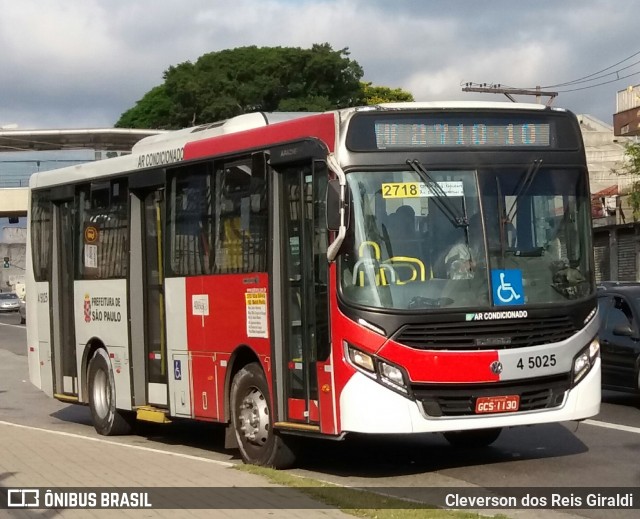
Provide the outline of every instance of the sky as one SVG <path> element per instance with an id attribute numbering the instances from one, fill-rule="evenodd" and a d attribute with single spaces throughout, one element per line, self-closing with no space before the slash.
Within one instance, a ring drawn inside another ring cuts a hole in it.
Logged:
<path id="1" fill-rule="evenodd" d="M 462 92 L 461 85 L 467 82 L 525 88 L 540 86 L 559 93 L 553 104 L 612 123 L 612 115 L 616 110 L 616 92 L 640 83 L 640 41 L 636 41 L 639 0 L 539 0 L 535 2 L 491 0 L 37 0 L 0 0 L 0 128 L 46 129 L 110 127 L 149 90 L 163 82 L 163 72 L 169 67 L 187 61 L 194 62 L 205 53 L 243 46 L 286 46 L 308 48 L 313 44 L 327 42 L 335 49 L 349 48 L 350 56 L 364 68 L 364 82 L 411 91 L 416 101 L 467 100 L 506 101 L 503 95 Z M 518 101 L 535 102 L 532 96 L 518 96 Z M 590 80 L 556 87 L 585 77 Z"/>

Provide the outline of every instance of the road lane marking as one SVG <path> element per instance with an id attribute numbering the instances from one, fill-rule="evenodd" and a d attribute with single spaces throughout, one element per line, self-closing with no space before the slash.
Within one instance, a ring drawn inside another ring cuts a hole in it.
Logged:
<path id="1" fill-rule="evenodd" d="M 638 434 L 640 434 L 640 428 L 605 422 L 598 421 L 594 420 L 586 419 L 583 423 L 599 427 L 618 430 Z"/>
<path id="2" fill-rule="evenodd" d="M 18 428 L 52 434 L 60 436 L 85 440 L 147 452 L 158 454 L 162 454 L 184 459 L 214 464 L 229 468 L 235 466 L 234 463 L 206 458 L 185 454 L 172 452 L 149 447 L 137 446 L 107 440 L 100 438 L 95 438 L 68 432 L 50 430 L 42 428 L 13 423 L 0 420 L 0 425 Z M 582 423 L 593 426 L 640 434 L 640 428 L 586 419 Z"/>
<path id="3" fill-rule="evenodd" d="M 21 328 L 26 330 L 26 327 L 23 325 L 12 324 L 4 323 L 0 323 L 0 326 L 9 326 L 14 327 Z"/>
<path id="4" fill-rule="evenodd" d="M 226 467 L 234 467 L 234 463 L 200 457 L 186 454 L 178 453 L 147 447 L 125 444 L 98 438 L 89 437 L 78 434 L 59 431 L 50 430 L 42 428 L 13 423 L 4 421 L 0 421 L 0 425 L 2 425 L 53 434 L 68 437 L 87 440 L 117 446 L 154 453 L 167 455 L 190 460 L 216 464 Z"/>

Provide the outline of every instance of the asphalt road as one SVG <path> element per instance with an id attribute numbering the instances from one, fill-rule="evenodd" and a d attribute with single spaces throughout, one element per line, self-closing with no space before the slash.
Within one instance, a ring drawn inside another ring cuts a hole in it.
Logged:
<path id="1" fill-rule="evenodd" d="M 440 435 L 351 437 L 342 442 L 311 440 L 300 468 L 292 472 L 351 486 L 396 488 L 399 495 L 407 488 L 436 486 L 525 487 L 569 488 L 590 487 L 640 487 L 638 457 L 640 453 L 640 396 L 604 392 L 601 412 L 597 417 L 580 423 L 572 422 L 507 429 L 492 447 L 478 450 L 453 449 Z M 48 398 L 28 382 L 25 327 L 19 324 L 18 314 L 0 314 L 0 374 L 4 388 L 0 388 L 0 420 L 95 436 L 87 407 L 64 404 Z M 201 423 L 177 422 L 167 426 L 141 424 L 135 436 L 121 437 L 118 441 L 224 461 L 239 462 L 236 452 L 224 450 L 224 435 L 221 426 Z M 570 511 L 584 517 L 640 517 L 638 510 L 591 510 Z M 153 484 L 153 475 L 149 474 L 149 481 L 140 484 Z"/>

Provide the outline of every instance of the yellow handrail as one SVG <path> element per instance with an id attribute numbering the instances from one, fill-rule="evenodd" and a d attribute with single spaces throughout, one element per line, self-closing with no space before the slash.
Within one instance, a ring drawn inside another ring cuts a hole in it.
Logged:
<path id="1" fill-rule="evenodd" d="M 380 260 L 381 254 L 380 247 L 376 242 L 370 241 L 363 241 L 360 245 L 358 253 L 359 253 L 359 257 L 362 258 L 363 256 L 363 250 L 364 246 L 369 246 L 374 249 L 375 253 L 375 256 L 374 256 L 376 260 Z"/>
<path id="2" fill-rule="evenodd" d="M 395 256 L 382 262 L 394 266 L 405 266 L 411 268 L 413 272 L 411 279 L 404 281 L 397 279 L 396 283 L 400 285 L 416 280 L 418 272 L 414 264 L 418 266 L 420 273 L 420 281 L 426 281 L 426 269 L 424 263 L 420 259 L 411 257 L 401 256 Z"/>

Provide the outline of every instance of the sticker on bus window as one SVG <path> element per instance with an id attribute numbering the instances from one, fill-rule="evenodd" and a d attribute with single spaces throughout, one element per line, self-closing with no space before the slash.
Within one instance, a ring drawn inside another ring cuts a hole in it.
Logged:
<path id="1" fill-rule="evenodd" d="M 85 243 L 94 243 L 98 242 L 99 238 L 99 231 L 97 227 L 92 225 L 85 226 L 84 235 Z"/>
<path id="2" fill-rule="evenodd" d="M 420 198 L 437 196 L 432 189 L 422 182 L 397 182 L 393 183 L 382 183 L 381 186 L 383 198 Z M 443 193 L 449 196 L 464 196 L 463 181 L 442 181 L 437 183 Z"/>
<path id="3" fill-rule="evenodd" d="M 497 305 L 520 305 L 525 303 L 523 287 L 523 280 L 522 271 L 517 269 L 502 270 L 496 269 L 491 270 L 491 276 L 494 304 Z"/>
<path id="4" fill-rule="evenodd" d="M 192 315 L 207 316 L 209 315 L 209 301 L 208 294 L 193 294 L 192 297 Z"/>
<path id="5" fill-rule="evenodd" d="M 267 298 L 266 288 L 252 288 L 245 291 L 246 315 L 246 327 L 247 337 L 253 337 L 268 338 Z"/>
<path id="6" fill-rule="evenodd" d="M 98 269 L 98 259 L 97 261 L 98 253 L 98 246 L 93 244 L 84 244 L 84 267 L 89 268 Z"/>

